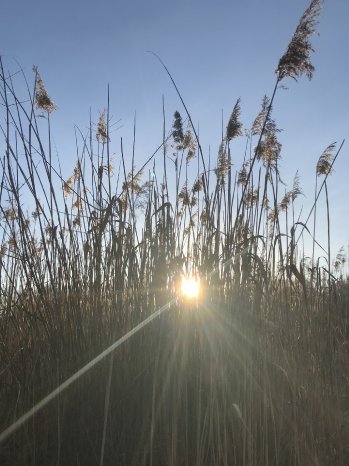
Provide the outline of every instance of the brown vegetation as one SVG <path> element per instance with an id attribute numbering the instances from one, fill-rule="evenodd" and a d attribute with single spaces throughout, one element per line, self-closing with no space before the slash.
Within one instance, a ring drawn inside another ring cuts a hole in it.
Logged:
<path id="1" fill-rule="evenodd" d="M 318 260 L 303 258 L 298 247 L 303 234 L 310 235 L 307 220 L 302 222 L 295 215 L 297 198 L 301 192 L 298 174 L 290 191 L 282 194 L 278 166 L 281 150 L 276 123 L 272 118 L 273 100 L 281 79 L 311 74 L 309 35 L 313 32 L 320 2 L 314 0 L 304 15 L 285 55 L 280 60 L 273 97 L 263 99 L 262 108 L 251 129 L 245 132 L 249 150 L 236 174 L 232 170 L 232 147 L 237 137 L 242 137 L 239 99 L 230 117 L 214 170 L 207 166 L 193 127 L 176 112 L 173 127 L 163 139 L 163 167 L 154 154 L 141 170 L 126 166 L 122 143 L 119 155 L 120 173 L 116 172 L 110 146 L 109 110 L 101 114 L 97 125 L 84 137 L 72 175 L 65 180 L 51 156 L 50 122 L 55 108 L 35 67 L 36 89 L 25 104 L 17 96 L 13 78 L 5 74 L 1 63 L 1 97 L 6 118 L 0 123 L 5 151 L 1 161 L 0 209 L 2 234 L 0 266 L 0 433 L 85 364 L 172 298 L 177 298 L 173 305 L 25 422 L 0 444 L 0 465 L 113 465 L 324 466 L 349 464 L 348 437 L 348 327 L 349 285 L 343 274 L 344 255 L 340 252 L 332 268 L 329 244 L 326 249 L 327 267 Z M 183 272 L 200 275 L 204 293 L 196 303 L 189 303 L 178 297 L 177 280 Z M 316 187 L 314 208 L 319 201 L 337 154 L 333 145 L 325 150 L 314 170 L 323 184 Z M 168 163 L 175 168 L 174 187 L 167 181 Z M 148 179 L 144 179 L 144 169 L 155 160 Z M 46 118 L 38 121 L 37 108 Z"/>

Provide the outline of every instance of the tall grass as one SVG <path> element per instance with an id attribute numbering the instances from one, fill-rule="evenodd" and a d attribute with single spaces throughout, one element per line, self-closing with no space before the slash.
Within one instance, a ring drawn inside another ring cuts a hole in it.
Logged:
<path id="1" fill-rule="evenodd" d="M 264 98 L 261 110 L 246 135 L 246 151 L 240 168 L 234 173 L 232 163 L 235 139 L 243 135 L 239 99 L 234 106 L 214 165 L 204 155 L 187 109 L 185 118 L 175 111 L 172 128 L 164 128 L 161 145 L 140 170 L 134 165 L 134 154 L 124 154 L 122 139 L 114 161 L 110 131 L 109 105 L 86 135 L 78 134 L 76 163 L 71 176 L 64 180 L 59 162 L 54 162 L 50 130 L 55 108 L 36 67 L 33 90 L 27 83 L 27 99 L 20 98 L 16 86 L 24 74 L 7 74 L 1 61 L 1 96 L 4 115 L 1 124 L 4 149 L 1 162 L 0 362 L 0 429 L 4 430 L 64 380 L 165 303 L 178 296 L 178 281 L 183 273 L 199 274 L 203 291 L 197 304 L 178 297 L 175 305 L 57 397 L 0 445 L 1 465 L 217 465 L 222 466 L 293 465 L 347 465 L 349 461 L 348 442 L 348 283 L 342 272 L 345 259 L 341 252 L 331 266 L 330 239 L 324 253 L 326 265 L 314 255 L 310 262 L 299 248 L 303 234 L 310 235 L 310 224 L 298 217 L 296 203 L 301 191 L 298 174 L 291 189 L 285 194 L 278 167 L 281 151 L 276 122 L 272 118 L 273 101 L 282 79 L 312 74 L 309 37 L 314 31 L 320 3 L 314 0 L 304 14 L 286 52 L 279 62 L 273 96 Z M 321 156 L 316 167 L 315 210 L 325 190 L 328 219 L 330 214 L 326 181 L 336 157 L 333 144 Z"/>

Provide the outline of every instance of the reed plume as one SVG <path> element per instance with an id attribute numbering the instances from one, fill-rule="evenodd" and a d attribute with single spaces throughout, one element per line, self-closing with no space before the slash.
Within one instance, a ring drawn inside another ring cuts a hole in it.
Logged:
<path id="1" fill-rule="evenodd" d="M 310 37 L 316 33 L 317 18 L 319 15 L 321 7 L 321 0 L 313 0 L 302 16 L 298 26 L 288 46 L 287 50 L 280 60 L 276 70 L 279 82 L 286 77 L 290 77 L 296 80 L 302 75 L 306 74 L 309 80 L 313 77 L 314 67 L 310 60 L 310 55 L 313 49 L 310 43 Z"/>

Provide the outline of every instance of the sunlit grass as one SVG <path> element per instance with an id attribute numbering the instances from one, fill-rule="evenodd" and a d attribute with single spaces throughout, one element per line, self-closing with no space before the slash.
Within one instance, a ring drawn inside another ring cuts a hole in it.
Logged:
<path id="1" fill-rule="evenodd" d="M 155 152 L 140 170 L 130 166 L 122 144 L 110 131 L 109 109 L 101 114 L 96 128 L 91 124 L 89 137 L 77 145 L 78 157 L 72 176 L 63 179 L 51 156 L 55 108 L 36 69 L 36 94 L 20 100 L 14 88 L 20 75 L 4 73 L 0 56 L 0 101 L 4 109 L 2 127 L 4 153 L 0 165 L 0 434 L 12 424 L 11 437 L 0 445 L 0 466 L 51 464 L 154 465 L 264 466 L 349 465 L 349 432 L 346 401 L 349 389 L 348 304 L 349 299 L 344 252 L 338 255 L 332 267 L 329 233 L 326 268 L 314 259 L 302 257 L 302 232 L 307 235 L 313 218 L 314 237 L 317 227 L 329 230 L 330 207 L 325 182 L 316 184 L 314 207 L 322 205 L 325 190 L 328 225 L 319 223 L 314 216 L 297 222 L 301 189 L 298 173 L 289 192 L 281 184 L 279 130 L 272 116 L 273 98 L 263 98 L 262 107 L 251 129 L 241 127 L 239 99 L 235 105 L 215 161 L 211 155 L 202 153 L 192 125 L 187 128 L 177 111 L 170 130 L 164 117 L 163 160 Z M 274 94 L 280 90 L 280 79 L 312 73 L 304 33 L 312 32 L 312 21 L 318 2 L 314 1 L 279 68 Z M 321 156 L 315 173 L 325 181 L 335 160 L 333 144 Z M 46 407 L 17 429 L 15 421 L 44 398 Z M 240 153 L 234 139 L 246 137 L 246 153 Z M 165 308 L 169 311 L 155 319 L 154 312 Z M 151 175 L 143 179 L 151 162 Z"/>

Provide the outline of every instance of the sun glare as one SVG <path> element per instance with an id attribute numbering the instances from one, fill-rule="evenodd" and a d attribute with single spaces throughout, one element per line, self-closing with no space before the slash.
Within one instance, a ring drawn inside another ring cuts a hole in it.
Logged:
<path id="1" fill-rule="evenodd" d="M 197 298 L 199 294 L 200 288 L 199 284 L 199 280 L 192 277 L 187 278 L 183 276 L 182 281 L 181 290 L 183 295 L 187 298 L 190 299 Z"/>

